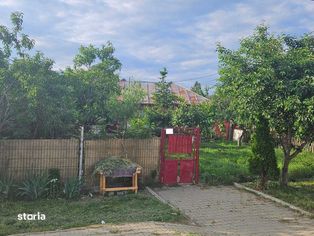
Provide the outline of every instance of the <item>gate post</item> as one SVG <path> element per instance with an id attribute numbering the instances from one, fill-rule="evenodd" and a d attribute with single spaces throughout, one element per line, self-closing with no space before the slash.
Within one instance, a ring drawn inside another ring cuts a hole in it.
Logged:
<path id="1" fill-rule="evenodd" d="M 160 150 L 160 171 L 159 175 L 160 183 L 161 183 L 165 182 L 163 181 L 164 173 L 164 162 L 165 158 L 164 147 L 166 136 L 166 130 L 163 128 L 161 132 Z"/>
<path id="2" fill-rule="evenodd" d="M 195 136 L 195 183 L 198 184 L 199 182 L 199 155 L 200 139 L 200 128 L 195 128 L 194 132 Z"/>

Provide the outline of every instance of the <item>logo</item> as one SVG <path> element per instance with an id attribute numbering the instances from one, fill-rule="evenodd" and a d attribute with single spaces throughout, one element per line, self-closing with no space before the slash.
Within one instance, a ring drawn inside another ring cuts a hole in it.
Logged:
<path id="1" fill-rule="evenodd" d="M 17 215 L 17 219 L 20 221 L 25 220 L 30 221 L 35 220 L 39 221 L 37 220 L 46 220 L 46 218 L 45 214 L 43 214 L 39 212 L 37 212 L 37 214 L 22 213 Z"/>

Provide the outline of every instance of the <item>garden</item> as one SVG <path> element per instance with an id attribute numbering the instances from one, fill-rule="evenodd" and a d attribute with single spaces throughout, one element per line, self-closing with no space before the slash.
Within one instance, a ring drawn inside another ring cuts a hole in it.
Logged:
<path id="1" fill-rule="evenodd" d="M 231 142 L 220 140 L 203 142 L 200 151 L 200 166 L 202 182 L 211 185 L 232 185 L 234 182 L 243 183 L 249 187 L 257 189 L 258 181 L 258 176 L 250 173 L 249 166 L 249 159 L 252 155 L 251 145 L 245 144 L 239 147 L 236 142 Z M 269 181 L 267 188 L 263 190 L 264 192 L 308 211 L 314 213 L 314 154 L 311 152 L 304 151 L 295 159 L 290 163 L 289 170 L 289 177 L 290 181 L 288 187 L 282 187 L 275 181 Z M 276 154 L 278 167 L 282 167 L 283 153 L 280 148 L 276 148 Z"/>

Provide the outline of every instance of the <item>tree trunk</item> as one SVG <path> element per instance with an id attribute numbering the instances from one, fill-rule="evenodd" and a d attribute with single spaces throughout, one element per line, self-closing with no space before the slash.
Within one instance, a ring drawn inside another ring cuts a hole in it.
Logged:
<path id="1" fill-rule="evenodd" d="M 260 177 L 259 189 L 262 190 L 264 190 L 266 187 L 268 179 L 267 178 L 267 174 L 264 170 Z"/>
<path id="2" fill-rule="evenodd" d="M 282 169 L 281 172 L 280 185 L 284 187 L 287 187 L 288 185 L 288 168 L 290 160 L 289 158 L 289 154 L 285 154 L 284 156 Z"/>

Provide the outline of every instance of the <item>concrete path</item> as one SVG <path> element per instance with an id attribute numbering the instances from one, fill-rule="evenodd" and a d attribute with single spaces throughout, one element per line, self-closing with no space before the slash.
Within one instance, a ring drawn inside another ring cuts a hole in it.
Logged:
<path id="1" fill-rule="evenodd" d="M 198 186 L 182 186 L 178 187 L 165 187 L 158 189 L 153 189 L 157 194 L 174 206 L 178 208 L 188 216 L 198 225 L 204 228 L 204 232 L 208 235 L 268 235 L 272 236 L 297 235 L 314 235 L 314 220 L 303 216 L 287 208 L 278 205 L 268 200 L 266 200 L 248 192 L 239 190 L 231 186 L 213 187 L 202 188 Z"/>

